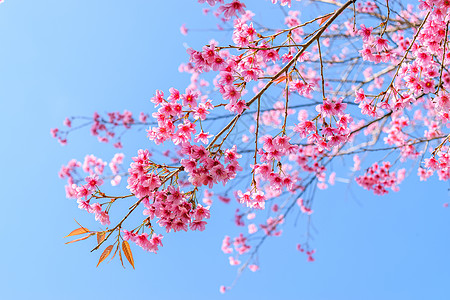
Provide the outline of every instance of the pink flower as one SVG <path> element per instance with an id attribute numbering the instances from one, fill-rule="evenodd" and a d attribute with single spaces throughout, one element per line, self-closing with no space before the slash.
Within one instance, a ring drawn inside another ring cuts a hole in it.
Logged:
<path id="1" fill-rule="evenodd" d="M 323 104 L 319 105 L 316 106 L 316 111 L 320 113 L 321 114 L 323 118 L 330 117 L 333 115 L 334 111 L 334 106 L 332 102 L 326 99 L 324 99 L 323 102 Z"/>
<path id="2" fill-rule="evenodd" d="M 305 120 L 305 121 L 298 123 L 293 129 L 294 132 L 298 132 L 300 135 L 300 137 L 304 138 L 310 133 L 316 131 L 316 127 L 312 121 Z"/>
<path id="3" fill-rule="evenodd" d="M 291 0 L 280 0 L 281 3 L 279 3 L 283 6 L 288 5 L 289 9 L 291 6 Z M 277 3 L 277 0 L 272 0 L 272 3 L 275 4 Z"/>
<path id="4" fill-rule="evenodd" d="M 231 200 L 230 198 L 219 195 L 218 198 L 219 200 L 223 202 L 228 204 Z"/>
<path id="5" fill-rule="evenodd" d="M 136 236 L 134 241 L 137 245 L 141 247 L 145 250 L 146 250 L 150 249 L 151 245 L 150 241 L 148 239 L 148 235 L 147 233 L 143 233 L 141 234 Z"/>
<path id="6" fill-rule="evenodd" d="M 241 96 L 240 92 L 235 89 L 234 86 L 225 86 L 225 91 L 223 94 L 223 98 L 226 100 L 230 100 L 231 103 L 235 103 Z"/>
<path id="7" fill-rule="evenodd" d="M 219 289 L 220 293 L 224 294 L 226 292 L 227 288 L 228 287 L 226 287 L 222 285 L 222 287 L 221 285 Z"/>
<path id="8" fill-rule="evenodd" d="M 195 209 L 193 213 L 193 218 L 194 216 L 195 220 L 209 219 L 210 218 L 210 214 L 209 207 L 203 207 L 202 205 L 198 205 L 196 209 Z"/>
<path id="9" fill-rule="evenodd" d="M 260 266 L 253 264 L 249 265 L 248 268 L 253 272 L 257 272 L 255 271 L 259 270 L 259 267 Z"/>
<path id="10" fill-rule="evenodd" d="M 65 126 L 70 127 L 71 127 L 71 120 L 68 118 L 66 118 L 63 123 Z"/>
<path id="11" fill-rule="evenodd" d="M 103 225 L 110 225 L 110 222 L 108 213 L 101 211 L 101 212 L 95 215 L 95 220 L 97 220 Z"/>
<path id="12" fill-rule="evenodd" d="M 199 97 L 198 93 L 194 92 L 189 89 L 186 89 L 186 93 L 182 95 L 181 95 L 180 99 L 181 98 L 183 102 L 183 106 L 185 106 L 196 107 L 197 105 L 196 99 Z"/>
<path id="13" fill-rule="evenodd" d="M 343 114 L 345 109 L 346 109 L 347 104 L 346 103 L 342 103 L 343 99 L 341 99 L 334 101 L 334 107 L 333 105 L 334 114 L 337 115 L 341 115 Z"/>
<path id="14" fill-rule="evenodd" d="M 162 241 L 163 236 L 160 234 L 155 234 L 155 232 L 152 236 L 151 241 L 152 244 L 157 247 L 157 246 L 161 246 L 162 247 L 163 245 L 161 239 Z"/>
<path id="15" fill-rule="evenodd" d="M 385 49 L 387 49 L 388 45 L 387 40 L 382 38 L 378 36 L 375 39 L 376 48 L 379 52 Z"/>
<path id="16" fill-rule="evenodd" d="M 54 128 L 50 130 L 51 136 L 54 138 L 58 137 L 57 136 L 57 132 L 58 134 L 59 130 L 58 128 Z"/>
<path id="17" fill-rule="evenodd" d="M 202 0 L 198 0 L 199 3 L 205 3 L 205 1 L 211 6 L 214 6 L 216 2 L 217 3 L 223 3 L 223 0 Z"/>
<path id="18" fill-rule="evenodd" d="M 426 94 L 431 93 L 435 91 L 435 84 L 433 80 L 429 79 L 426 80 L 421 82 L 422 84 L 423 92 Z"/>
<path id="19" fill-rule="evenodd" d="M 94 189 L 98 186 L 102 185 L 103 184 L 103 180 L 99 179 L 98 175 L 92 175 L 85 178 L 86 184 L 87 182 L 86 186 L 89 190 L 93 190 Z"/>
<path id="20" fill-rule="evenodd" d="M 227 19 L 231 18 L 233 16 L 237 16 L 238 11 L 241 14 L 245 14 L 245 4 L 244 4 L 237 0 L 233 0 L 231 3 L 220 6 L 217 11 L 219 13 L 224 13 L 224 17 Z"/>
<path id="21" fill-rule="evenodd" d="M 357 171 L 360 170 L 360 166 L 361 162 L 359 157 L 358 155 L 354 155 L 353 157 L 354 165 L 352 169 L 353 171 Z"/>
<path id="22" fill-rule="evenodd" d="M 204 231 L 205 229 L 205 225 L 208 224 L 204 221 L 193 221 L 190 226 L 191 230 L 195 230 Z"/>
<path id="23" fill-rule="evenodd" d="M 229 261 L 230 265 L 235 266 L 235 265 L 239 265 L 241 262 L 237 259 L 233 258 L 235 257 L 230 256 L 229 259 Z"/>
<path id="24" fill-rule="evenodd" d="M 446 111 L 450 110 L 450 98 L 449 94 L 443 91 L 439 91 L 438 96 L 434 98 L 435 106 L 436 110 L 441 111 Z"/>
<path id="25" fill-rule="evenodd" d="M 156 94 L 152 99 L 151 97 L 151 102 L 155 103 L 155 107 L 156 107 L 165 101 L 163 97 L 164 97 L 164 93 L 162 91 L 158 90 L 156 90 Z"/>
<path id="26" fill-rule="evenodd" d="M 300 208 L 301 212 L 307 214 L 307 215 L 311 215 L 313 212 L 313 210 L 309 207 L 308 207 L 304 204 L 304 200 L 301 198 L 300 197 L 297 201 L 297 204 Z"/>
<path id="27" fill-rule="evenodd" d="M 92 209 L 91 208 L 90 203 L 89 205 L 89 201 L 85 201 L 79 198 L 78 200 L 77 198 L 77 203 L 79 204 L 78 207 L 79 208 L 83 210 L 85 210 L 90 213 Z"/>
<path id="28" fill-rule="evenodd" d="M 173 88 L 170 88 L 169 91 L 170 92 L 170 96 L 168 98 L 169 101 L 175 102 L 179 100 L 180 98 L 180 94 L 178 90 Z"/>
<path id="29" fill-rule="evenodd" d="M 82 198 L 84 197 L 85 199 L 92 194 L 92 190 L 87 187 L 89 186 L 77 186 L 76 188 L 77 198 Z"/>
<path id="30" fill-rule="evenodd" d="M 185 24 L 182 24 L 182 26 L 180 28 L 181 35 L 182 34 L 186 36 L 188 33 L 188 29 L 187 29 Z"/>
<path id="31" fill-rule="evenodd" d="M 363 41 L 367 41 L 370 38 L 373 28 L 371 27 L 368 28 L 363 24 L 360 25 L 361 29 L 357 32 L 362 36 L 363 40 Z"/>
<path id="32" fill-rule="evenodd" d="M 206 107 L 205 104 L 201 103 L 193 110 L 194 112 L 194 119 L 199 119 L 204 120 L 206 119 L 206 115 L 210 113 Z"/>
<path id="33" fill-rule="evenodd" d="M 226 254 L 233 252 L 233 249 L 230 247 L 231 245 L 230 239 L 231 240 L 229 236 L 225 236 L 222 242 L 222 248 L 221 246 L 222 251 Z"/>
<path id="34" fill-rule="evenodd" d="M 249 234 L 253 234 L 257 232 L 258 230 L 257 226 L 254 224 L 249 224 L 248 227 L 248 232 Z"/>
<path id="35" fill-rule="evenodd" d="M 423 160 L 425 161 L 425 165 L 426 167 L 431 169 L 434 170 L 438 170 L 439 166 L 439 162 L 438 161 L 435 157 L 433 157 Z"/>
<path id="36" fill-rule="evenodd" d="M 123 239 L 126 241 L 130 241 L 135 242 L 136 240 L 137 235 L 134 233 L 127 230 L 122 229 L 123 235 Z"/>

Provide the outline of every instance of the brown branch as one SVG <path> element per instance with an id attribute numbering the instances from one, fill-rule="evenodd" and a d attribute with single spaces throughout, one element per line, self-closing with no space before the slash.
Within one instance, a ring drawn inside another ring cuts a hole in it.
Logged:
<path id="1" fill-rule="evenodd" d="M 419 34 L 422 28 L 426 22 L 431 12 L 428 12 L 428 13 L 420 25 L 415 35 L 414 36 L 412 41 L 401 60 L 400 63 L 397 64 L 397 68 L 396 72 L 393 77 L 392 80 L 387 89 L 394 85 L 393 84 L 396 77 L 397 76 L 403 62 L 406 58 L 409 53 L 409 52 L 413 46 L 415 41 Z"/>
<path id="2" fill-rule="evenodd" d="M 322 86 L 322 90 L 323 100 L 325 100 L 326 99 L 325 94 L 325 83 L 323 67 L 322 57 L 320 45 L 320 41 L 321 40 L 317 39 L 318 50 L 320 61 L 320 70 Z"/>
<path id="3" fill-rule="evenodd" d="M 254 161 L 254 165 L 258 164 L 257 163 L 258 142 L 259 127 L 260 111 L 260 98 L 258 98 L 257 109 L 256 125 L 255 138 L 255 142 Z M 252 184 L 253 186 L 253 183 L 256 188 L 255 174 L 254 169 L 252 172 Z"/>
<path id="4" fill-rule="evenodd" d="M 297 52 L 293 59 L 288 63 L 276 74 L 272 78 L 253 98 L 246 103 L 248 107 L 264 94 L 264 93 L 274 82 L 279 76 L 287 71 L 300 57 L 311 44 L 318 39 L 321 35 L 346 8 L 357 0 L 349 0 L 341 7 L 337 10 L 333 14 L 313 37 L 311 37 L 309 41 L 303 45 L 301 51 Z M 216 135 L 206 148 L 207 150 L 211 148 L 220 136 L 228 129 L 239 119 L 242 113 L 237 115 L 218 133 Z M 245 108 L 243 112 L 246 110 Z"/>
<path id="5" fill-rule="evenodd" d="M 288 111 L 289 89 L 289 75 L 290 74 L 286 73 L 286 86 L 285 90 L 286 96 L 285 106 L 284 121 L 282 128 L 283 135 L 286 135 L 286 124 L 288 115 Z"/>
<path id="6" fill-rule="evenodd" d="M 446 26 L 445 37 L 443 45 L 443 54 L 440 71 L 439 81 L 438 88 L 438 92 L 441 87 L 442 83 L 442 77 L 443 73 L 444 65 L 446 50 L 447 38 L 449 22 L 447 22 Z M 437 94 L 437 91 L 436 92 Z"/>

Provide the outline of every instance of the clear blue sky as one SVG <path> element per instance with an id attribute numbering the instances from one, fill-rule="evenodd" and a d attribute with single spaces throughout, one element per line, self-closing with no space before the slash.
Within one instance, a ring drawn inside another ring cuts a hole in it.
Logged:
<path id="1" fill-rule="evenodd" d="M 111 159 L 113 151 L 109 145 L 99 144 L 85 132 L 73 134 L 67 147 L 62 147 L 49 136 L 49 129 L 61 125 L 64 118 L 71 115 L 91 115 L 93 111 L 103 112 L 128 109 L 135 112 L 152 109 L 148 100 L 156 89 L 167 90 L 172 86 L 183 88 L 188 82 L 188 77 L 177 72 L 178 65 L 187 59 L 183 42 L 198 48 L 216 35 L 213 31 L 191 32 L 187 38 L 178 33 L 181 24 L 186 23 L 188 28 L 215 28 L 211 18 L 203 17 L 200 6 L 194 0 L 156 1 L 56 1 L 6 0 L 0 7 L 0 97 L 2 146 L 0 150 L 1 189 L 0 230 L 0 299 L 181 299 L 309 299 L 449 299 L 450 265 L 450 208 L 443 208 L 443 203 L 449 201 L 448 184 L 433 180 L 421 185 L 414 173 L 401 186 L 401 191 L 384 197 L 377 197 L 355 185 L 338 184 L 331 189 L 317 193 L 314 210 L 316 261 L 311 264 L 294 248 L 304 230 L 300 227 L 288 226 L 283 237 L 269 241 L 262 250 L 259 258 L 261 270 L 255 273 L 246 272 L 229 294 L 221 295 L 218 291 L 220 284 L 229 285 L 235 278 L 236 268 L 229 266 L 227 256 L 220 251 L 221 240 L 234 226 L 231 219 L 233 208 L 216 201 L 212 219 L 205 232 L 176 234 L 164 239 L 164 247 L 157 255 L 145 253 L 134 246 L 136 269 L 123 270 L 118 260 L 95 267 L 100 253 L 90 253 L 93 241 L 65 245 L 62 237 L 76 227 L 75 218 L 87 227 L 97 227 L 91 216 L 79 210 L 73 200 L 65 199 L 63 181 L 56 176 L 60 166 L 72 158 L 82 159 L 88 153 Z M 144 135 L 127 138 L 130 146 L 125 152 L 128 159 L 137 149 L 151 146 Z M 260 0 L 248 1 L 248 9 L 259 11 Z M 280 11 L 263 10 L 261 19 Z"/>

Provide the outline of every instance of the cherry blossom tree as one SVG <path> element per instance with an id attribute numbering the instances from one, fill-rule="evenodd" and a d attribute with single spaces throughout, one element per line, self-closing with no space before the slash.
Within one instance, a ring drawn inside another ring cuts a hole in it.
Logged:
<path id="1" fill-rule="evenodd" d="M 450 0 L 427 0 L 409 4 L 391 0 L 338 2 L 333 0 L 298 1 L 284 0 L 261 1 L 263 5 L 278 5 L 285 13 L 285 18 L 266 26 L 243 0 L 198 0 L 203 6 L 204 13 L 216 15 L 219 30 L 229 33 L 229 41 L 210 40 L 202 49 L 187 49 L 186 62 L 180 65 L 179 71 L 190 75 L 190 84 L 165 91 L 156 90 L 150 100 L 155 106 L 154 111 L 95 113 L 92 117 L 70 117 L 65 119 L 63 129 L 53 128 L 50 133 L 64 146 L 72 132 L 90 127 L 90 132 L 99 142 L 108 143 L 119 149 L 125 146 L 135 147 L 136 155 L 127 161 L 120 151 L 109 162 L 89 154 L 81 161 L 74 159 L 60 169 L 59 176 L 67 181 L 65 188 L 67 198 L 76 200 L 79 208 L 91 214 L 105 229 L 101 231 L 92 231 L 81 225 L 67 236 L 84 235 L 70 242 L 96 237 L 95 250 L 104 248 L 98 263 L 118 252 L 123 265 L 122 253 L 134 268 L 131 243 L 151 253 L 161 251 L 163 237 L 176 238 L 171 232 L 206 230 L 213 200 L 236 204 L 235 223 L 242 230 L 238 236 L 224 236 L 221 248 L 231 264 L 241 271 L 258 271 L 257 253 L 267 239 L 282 235 L 283 223 L 295 213 L 305 215 L 305 241 L 295 241 L 294 247 L 305 254 L 308 261 L 314 261 L 314 247 L 309 238 L 309 223 L 313 215 L 313 203 L 317 190 L 332 188 L 340 173 L 347 174 L 362 188 L 379 195 L 398 191 L 407 173 L 413 171 L 423 182 L 433 175 L 446 182 L 450 177 L 449 133 L 450 83 L 448 40 L 448 26 L 450 19 Z M 146 135 L 155 145 L 148 149 L 134 145 L 122 145 L 122 136 L 132 131 Z M 110 219 L 110 213 L 119 201 L 130 204 L 119 219 Z M 300 15 L 312 5 L 316 8 L 310 17 Z M 189 28 L 182 24 L 180 30 L 182 34 L 189 35 Z M 349 168 L 341 168 L 342 159 L 351 163 Z M 225 292 L 229 287 L 221 286 L 220 291 Z"/>

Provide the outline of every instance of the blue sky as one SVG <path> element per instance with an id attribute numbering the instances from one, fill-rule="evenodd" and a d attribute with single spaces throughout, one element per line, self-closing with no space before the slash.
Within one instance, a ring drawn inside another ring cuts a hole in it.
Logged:
<path id="1" fill-rule="evenodd" d="M 219 250 L 223 236 L 233 230 L 233 208 L 217 201 L 213 207 L 213 216 L 205 232 L 181 233 L 168 236 L 163 240 L 164 246 L 157 255 L 145 253 L 136 247 L 132 248 L 135 257 L 136 271 L 129 267 L 124 271 L 117 260 L 95 268 L 100 253 L 90 253 L 93 242 L 87 241 L 65 246 L 63 237 L 76 227 L 75 218 L 89 228 L 97 228 L 91 216 L 79 210 L 74 202 L 65 198 L 63 183 L 56 175 L 60 167 L 72 158 L 80 159 L 91 153 L 110 160 L 115 150 L 109 145 L 99 144 L 84 131 L 71 135 L 68 146 L 62 148 L 49 134 L 50 128 L 62 126 L 62 120 L 67 116 L 128 109 L 134 112 L 151 110 L 149 99 L 157 88 L 166 91 L 173 86 L 184 89 L 190 78 L 177 72 L 178 65 L 187 59 L 183 42 L 198 48 L 218 34 L 214 31 L 191 31 L 186 38 L 179 33 L 179 28 L 184 22 L 190 28 L 215 28 L 212 17 L 204 17 L 195 1 L 171 1 L 169 6 L 162 1 L 26 1 L 7 1 L 0 5 L 0 108 L 3 113 L 0 122 L 3 145 L 0 149 L 1 188 L 0 233 L 2 238 L 0 250 L 0 299 L 117 299 L 121 297 L 160 299 L 241 299 L 249 297 L 266 299 L 448 299 L 450 236 L 450 211 L 442 206 L 449 201 L 448 184 L 432 179 L 423 185 L 413 173 L 401 186 L 400 192 L 383 197 L 377 197 L 357 186 L 340 183 L 328 190 L 318 192 L 314 204 L 316 262 L 310 263 L 294 248 L 303 235 L 304 228 L 290 224 L 281 238 L 272 239 L 262 248 L 259 258 L 261 270 L 255 273 L 245 272 L 230 293 L 221 296 L 218 291 L 220 285 L 230 285 L 236 276 L 236 268 L 229 266 L 227 257 Z M 125 138 L 129 143 L 125 153 L 128 160 L 138 149 L 152 146 L 143 134 Z M 248 8 L 260 13 L 263 18 L 280 12 L 274 9 L 262 9 L 256 0 L 248 2 Z M 227 33 L 219 33 L 218 38 L 224 38 Z"/>

